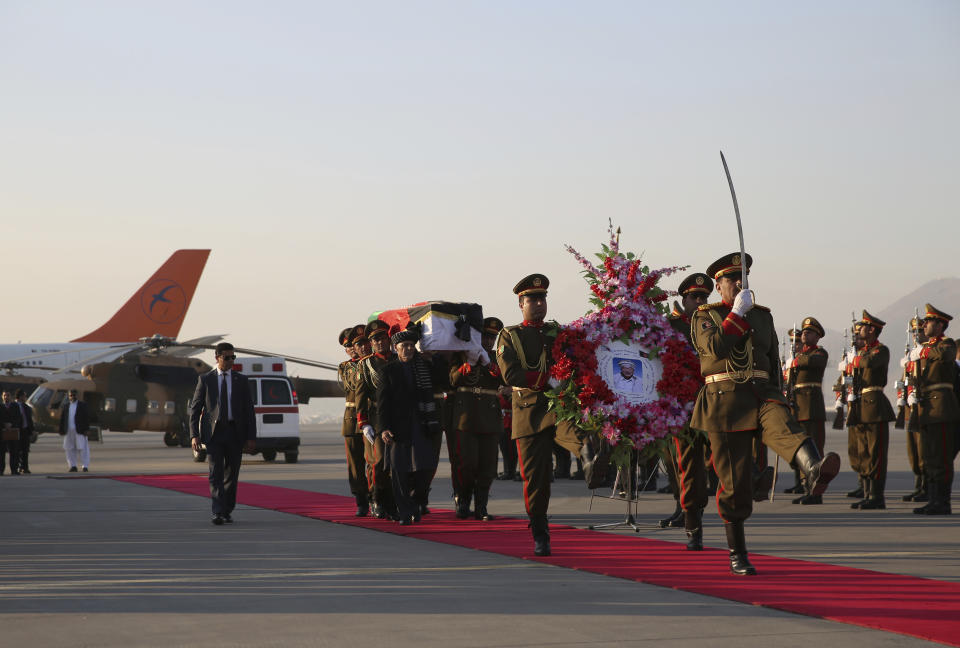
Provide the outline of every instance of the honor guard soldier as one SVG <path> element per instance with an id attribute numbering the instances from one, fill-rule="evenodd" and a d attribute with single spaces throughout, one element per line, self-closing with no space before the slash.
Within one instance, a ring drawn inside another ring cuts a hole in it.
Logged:
<path id="1" fill-rule="evenodd" d="M 471 497 L 474 497 L 474 518 L 486 521 L 493 518 L 487 511 L 490 487 L 497 471 L 498 442 L 503 423 L 498 396 L 503 385 L 498 366 L 482 355 L 475 363 L 470 363 L 465 352 L 459 352 L 453 356 L 450 373 L 450 383 L 454 391 L 452 397 L 452 427 L 457 446 L 451 451 L 459 471 L 459 490 L 456 494 L 456 518 L 463 519 L 469 518 Z M 481 338 L 483 350 L 492 352 L 498 335 L 503 328 L 503 323 L 497 318 L 491 317 L 483 320 Z"/>
<path id="2" fill-rule="evenodd" d="M 381 381 L 381 372 L 384 366 L 395 358 L 388 333 L 390 327 L 380 319 L 368 323 L 361 334 L 369 343 L 372 353 L 359 361 L 359 371 L 360 377 L 355 399 L 357 415 L 357 424 L 365 439 L 365 460 L 373 514 L 381 519 L 393 516 L 395 512 L 391 482 L 384 461 L 384 441 L 375 431 L 377 424 L 376 391 Z"/>
<path id="3" fill-rule="evenodd" d="M 860 461 L 859 470 L 864 493 L 863 498 L 850 506 L 856 509 L 885 509 L 884 493 L 887 473 L 889 438 L 889 423 L 897 418 L 883 390 L 887 383 L 887 375 L 890 358 L 889 349 L 877 340 L 886 323 L 864 310 L 860 324 L 858 335 L 862 346 L 847 364 L 846 372 L 853 378 L 848 398 L 849 410 L 847 423 L 854 440 L 855 452 Z"/>
<path id="4" fill-rule="evenodd" d="M 348 470 L 348 479 L 351 492 L 355 498 L 357 506 L 356 517 L 365 517 L 369 511 L 369 488 L 366 478 L 365 451 L 363 435 L 357 427 L 356 392 L 359 386 L 360 379 L 357 362 L 360 358 L 357 349 L 350 341 L 355 327 L 343 329 L 337 340 L 350 358 L 338 366 L 338 380 L 345 393 L 346 400 L 342 426 Z"/>
<path id="5" fill-rule="evenodd" d="M 607 457 L 594 457 L 591 444 L 571 421 L 557 421 L 555 412 L 548 407 L 549 401 L 543 392 L 556 384 L 549 373 L 554 361 L 552 348 L 560 327 L 554 321 L 546 322 L 548 278 L 541 274 L 532 274 L 522 279 L 514 288 L 524 320 L 522 324 L 508 327 L 502 330 L 497 343 L 497 361 L 505 383 L 513 387 L 512 408 L 512 437 L 516 440 L 524 488 L 524 498 L 537 556 L 550 556 L 550 542 L 547 514 L 550 496 L 550 483 L 554 439 L 570 451 L 581 454 L 588 487 L 595 488 L 602 482 Z"/>
<path id="6" fill-rule="evenodd" d="M 706 431 L 709 436 L 715 465 L 721 485 L 717 492 L 718 508 L 725 525 L 731 570 L 736 575 L 753 575 L 757 572 L 749 562 L 745 543 L 744 522 L 751 514 L 753 501 L 752 452 L 755 437 L 801 470 L 811 494 L 821 495 L 839 470 L 840 459 L 834 452 L 822 457 L 816 446 L 793 417 L 782 392 L 778 343 L 771 314 L 768 308 L 754 304 L 752 291 L 741 291 L 740 282 L 744 263 L 748 272 L 753 261 L 749 255 L 742 261 L 740 253 L 730 253 L 715 261 L 706 272 L 715 279 L 722 301 L 700 306 L 693 316 L 691 331 L 694 346 L 700 358 L 701 371 L 706 384 L 699 392 L 692 415 L 691 427 Z"/>
<path id="7" fill-rule="evenodd" d="M 923 324 L 926 341 L 912 350 L 910 356 L 911 362 L 917 363 L 918 383 L 915 397 L 919 415 L 921 453 L 927 485 L 928 502 L 925 506 L 914 509 L 913 513 L 929 515 L 951 515 L 951 495 L 954 472 L 953 464 L 957 451 L 956 441 L 957 427 L 960 422 L 960 408 L 955 391 L 957 378 L 957 348 L 954 341 L 943 336 L 952 317 L 927 303 Z"/>
<path id="8" fill-rule="evenodd" d="M 909 395 L 915 394 L 919 378 L 918 363 L 909 363 L 909 355 L 911 350 L 908 346 L 905 357 L 901 363 L 904 367 L 903 378 L 898 385 L 898 415 L 895 427 L 906 430 L 906 440 L 908 461 L 915 478 L 915 489 L 901 498 L 904 502 L 927 502 L 928 498 L 922 460 L 918 409 L 915 396 L 912 400 Z M 927 339 L 923 330 L 923 321 L 915 317 L 910 319 L 909 330 L 915 346 L 923 344 Z M 915 404 L 907 405 L 908 400 Z"/>
<path id="9" fill-rule="evenodd" d="M 824 452 L 826 412 L 822 389 L 822 382 L 828 359 L 828 352 L 817 344 L 826 332 L 821 324 L 813 317 L 806 317 L 802 323 L 799 338 L 799 348 L 795 348 L 793 358 L 787 370 L 795 417 L 802 426 L 809 437 L 813 439 L 821 456 Z M 806 494 L 792 502 L 807 505 L 822 504 L 822 495 Z"/>
<path id="10" fill-rule="evenodd" d="M 672 456 L 676 477 L 676 493 L 679 515 L 675 514 L 675 519 L 682 519 L 688 540 L 687 546 L 688 550 L 702 550 L 702 513 L 707 501 L 706 449 L 704 435 L 696 430 L 687 430 L 689 437 L 676 436 Z M 691 334 L 691 318 L 700 306 L 706 304 L 713 289 L 713 280 L 705 273 L 692 273 L 679 284 L 678 292 L 682 300 L 682 310 L 672 312 L 667 318 L 673 329 L 683 334 L 692 347 Z M 674 522 L 668 518 L 665 526 L 673 526 Z"/>

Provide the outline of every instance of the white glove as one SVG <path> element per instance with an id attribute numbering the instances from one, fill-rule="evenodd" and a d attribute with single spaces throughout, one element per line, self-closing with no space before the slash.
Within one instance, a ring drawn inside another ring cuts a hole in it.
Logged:
<path id="1" fill-rule="evenodd" d="M 481 349 L 478 356 L 478 361 L 481 366 L 488 366 L 490 363 L 490 358 L 488 353 L 485 349 Z"/>
<path id="2" fill-rule="evenodd" d="M 908 406 L 912 407 L 918 404 L 919 401 L 915 392 L 911 392 L 908 396 L 906 401 Z"/>
<path id="3" fill-rule="evenodd" d="M 549 385 L 551 389 L 555 389 L 560 385 L 560 381 L 559 381 L 555 378 L 551 376 L 548 381 L 548 385 Z"/>
<path id="4" fill-rule="evenodd" d="M 731 311 L 743 318 L 747 312 L 754 306 L 753 296 L 753 292 L 749 290 L 741 290 L 736 297 Z"/>
<path id="5" fill-rule="evenodd" d="M 897 400 L 897 407 L 900 408 L 904 407 L 906 403 L 903 397 L 899 397 Z"/>
<path id="6" fill-rule="evenodd" d="M 841 373 L 845 373 L 847 367 L 847 363 L 845 358 L 838 363 L 838 369 Z"/>
<path id="7" fill-rule="evenodd" d="M 371 425 L 367 424 L 362 426 L 361 430 L 365 438 L 366 438 L 372 445 L 375 441 L 376 436 L 374 430 Z"/>
<path id="8" fill-rule="evenodd" d="M 857 395 L 851 392 L 847 396 L 847 402 L 852 403 L 856 401 L 857 399 Z"/>
<path id="9" fill-rule="evenodd" d="M 901 368 L 904 368 L 909 361 L 909 360 L 906 356 L 900 359 L 900 364 Z"/>
<path id="10" fill-rule="evenodd" d="M 921 359 L 921 354 L 923 349 L 920 345 L 911 350 L 909 357 L 911 361 L 916 361 Z"/>

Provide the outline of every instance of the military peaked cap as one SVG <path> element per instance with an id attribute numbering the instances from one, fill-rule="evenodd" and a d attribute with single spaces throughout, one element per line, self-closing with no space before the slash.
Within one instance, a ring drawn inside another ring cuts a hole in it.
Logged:
<path id="1" fill-rule="evenodd" d="M 365 325 L 359 324 L 353 327 L 350 334 L 348 338 L 348 344 L 353 345 L 357 343 L 362 340 L 366 341 L 365 329 Z"/>
<path id="2" fill-rule="evenodd" d="M 379 319 L 376 319 L 367 323 L 365 330 L 365 334 L 368 339 L 372 339 L 376 337 L 388 335 L 389 327 L 385 322 Z"/>
<path id="3" fill-rule="evenodd" d="M 679 295 L 684 295 L 692 293 L 701 293 L 709 295 L 713 290 L 713 282 L 709 276 L 703 273 L 693 273 L 685 278 L 681 283 L 678 289 Z"/>
<path id="4" fill-rule="evenodd" d="M 867 325 L 882 329 L 886 323 L 878 318 L 869 314 L 866 310 L 862 310 L 862 318 L 860 322 L 863 325 Z"/>
<path id="5" fill-rule="evenodd" d="M 544 275 L 535 273 L 527 276 L 517 283 L 513 290 L 516 295 L 521 296 L 536 294 L 546 294 L 549 286 L 549 279 Z"/>
<path id="6" fill-rule="evenodd" d="M 725 255 L 710 265 L 707 270 L 706 274 L 712 276 L 715 280 L 727 275 L 737 273 L 742 273 L 741 253 L 737 252 L 733 252 Z M 752 266 L 752 255 L 746 254 L 746 262 L 747 274 L 749 274 L 749 270 Z"/>
<path id="7" fill-rule="evenodd" d="M 793 340 L 797 337 L 797 333 L 796 329 L 792 328 L 788 330 L 787 335 L 791 340 Z"/>
<path id="8" fill-rule="evenodd" d="M 811 329 L 821 338 L 825 336 L 825 331 L 821 324 L 815 318 L 811 317 L 806 317 L 802 323 L 801 330 Z"/>
<path id="9" fill-rule="evenodd" d="M 499 319 L 495 317 L 488 317 L 483 320 L 483 332 L 486 333 L 496 335 L 504 328 L 503 322 Z"/>
<path id="10" fill-rule="evenodd" d="M 341 331 L 338 337 L 338 343 L 342 346 L 346 347 L 351 346 L 351 343 L 349 342 L 353 327 L 348 327 Z"/>
<path id="11" fill-rule="evenodd" d="M 951 315 L 946 314 L 928 303 L 924 306 L 926 311 L 923 320 L 932 319 L 937 319 L 947 323 L 953 319 Z"/>

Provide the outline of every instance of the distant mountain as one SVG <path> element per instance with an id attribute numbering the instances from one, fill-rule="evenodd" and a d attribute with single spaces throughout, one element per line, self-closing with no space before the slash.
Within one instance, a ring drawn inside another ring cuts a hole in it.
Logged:
<path id="1" fill-rule="evenodd" d="M 915 309 L 919 309 L 922 316 L 926 302 L 955 317 L 960 317 L 960 278 L 950 277 L 931 281 L 902 297 L 875 315 L 887 323 L 880 340 L 892 349 L 899 349 L 901 353 L 905 338 L 906 323 L 914 316 Z M 960 336 L 960 320 L 952 322 L 946 333 L 952 337 Z"/>

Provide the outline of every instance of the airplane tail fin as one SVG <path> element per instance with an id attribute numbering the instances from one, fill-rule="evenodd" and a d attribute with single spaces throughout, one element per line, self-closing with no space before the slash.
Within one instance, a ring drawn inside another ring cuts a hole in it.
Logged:
<path id="1" fill-rule="evenodd" d="M 177 337 L 209 254 L 211 250 L 177 250 L 130 298 L 112 318 L 98 329 L 71 342 L 133 342 L 145 337 L 160 335 L 173 338 Z"/>

